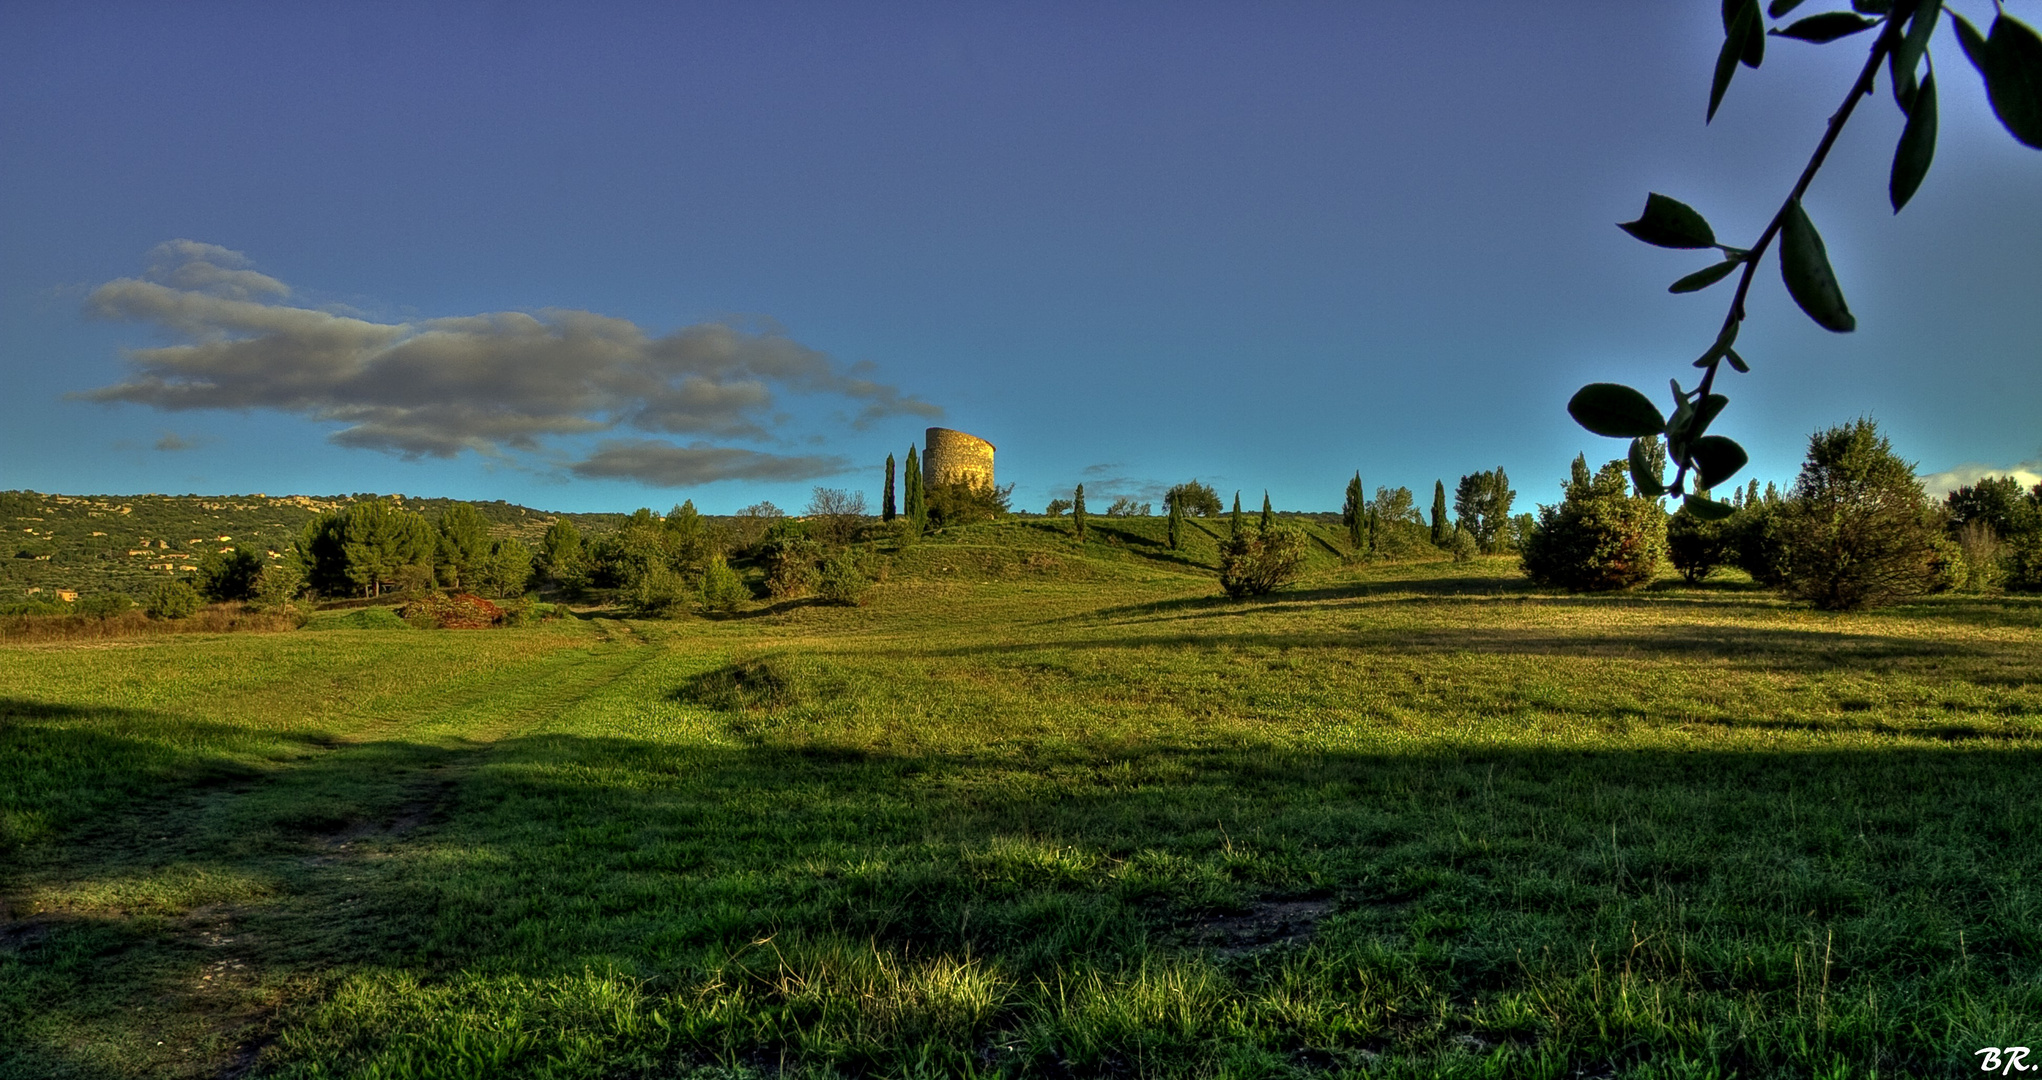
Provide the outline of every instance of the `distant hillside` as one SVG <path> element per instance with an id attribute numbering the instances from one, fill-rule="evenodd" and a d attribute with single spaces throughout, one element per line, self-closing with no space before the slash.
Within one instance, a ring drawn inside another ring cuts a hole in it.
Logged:
<path id="1" fill-rule="evenodd" d="M 189 573 L 203 554 L 240 545 L 284 556 L 305 525 L 318 516 L 358 501 L 382 497 L 369 493 L 328 496 L 60 495 L 26 491 L 0 492 L 0 599 L 55 597 L 62 590 L 86 595 L 116 590 L 143 597 L 161 581 Z M 473 503 L 501 536 L 515 535 L 534 545 L 553 521 L 568 517 L 586 532 L 614 529 L 625 514 L 559 514 L 497 501 Z M 388 496 L 434 519 L 457 500 Z"/>

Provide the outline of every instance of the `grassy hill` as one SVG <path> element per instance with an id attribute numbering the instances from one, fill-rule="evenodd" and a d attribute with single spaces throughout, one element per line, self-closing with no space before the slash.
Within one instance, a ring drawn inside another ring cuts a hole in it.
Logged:
<path id="1" fill-rule="evenodd" d="M 865 607 L 760 602 L 729 618 L 639 622 L 599 613 L 497 632 L 348 627 L 331 611 L 302 631 L 0 646 L 0 1077 L 1256 1076 L 1481 1077 L 1933 1076 L 1975 1072 L 1979 1046 L 2029 1045 L 2041 1010 L 2042 606 L 2035 598 L 1940 597 L 1872 615 L 1832 616 L 1793 607 L 1742 582 L 1594 597 L 1529 589 L 1508 558 L 1346 566 L 1333 533 L 1298 587 L 1242 604 L 1215 595 L 1210 533 L 1172 554 L 1157 519 L 1100 519 L 1082 547 L 1063 520 L 1027 518 L 944 531 L 900 552 Z"/>

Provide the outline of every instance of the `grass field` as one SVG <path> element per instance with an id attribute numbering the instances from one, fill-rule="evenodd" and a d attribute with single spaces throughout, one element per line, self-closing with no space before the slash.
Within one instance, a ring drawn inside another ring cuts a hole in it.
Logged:
<path id="1" fill-rule="evenodd" d="M 777 605 L 728 620 L 645 623 L 595 617 L 490 633 L 344 628 L 325 615 L 302 631 L 0 646 L 0 1077 L 581 1077 L 802 1075 L 1800 1077 L 1975 1075 L 1979 1047 L 2042 1044 L 2042 609 L 2034 599 L 1942 598 L 1870 616 L 1817 615 L 1737 584 L 1586 599 L 1529 590 L 1507 559 L 1342 568 L 1328 557 L 1300 588 L 1259 602 L 1225 603 L 1203 570 L 1155 548 L 1146 522 L 1079 548 L 1042 523 L 978 529 L 908 550 L 865 608 Z"/>

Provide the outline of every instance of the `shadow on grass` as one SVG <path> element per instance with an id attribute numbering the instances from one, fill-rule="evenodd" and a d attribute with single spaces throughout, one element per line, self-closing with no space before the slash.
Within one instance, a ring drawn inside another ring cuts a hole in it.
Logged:
<path id="1" fill-rule="evenodd" d="M 1794 753 L 1508 750 L 1403 754 L 1299 753 L 1237 743 L 1069 741 L 1027 752 L 899 753 L 818 739 L 719 749 L 623 738 L 544 734 L 501 742 L 423 817 L 399 832 L 409 789 L 393 777 L 444 759 L 446 751 L 399 742 L 355 745 L 178 820 L 186 832 L 170 845 L 78 851 L 68 869 L 80 882 L 175 871 L 272 880 L 275 892 L 231 911 L 233 949 L 210 951 L 187 913 L 153 921 L 99 915 L 43 923 L 1 952 L 0 1060 L 50 1076 L 91 1074 L 52 1017 L 95 1008 L 140 1041 L 211 1032 L 221 1056 L 240 1051 L 260 1026 L 244 1000 L 193 988 L 200 965 L 229 954 L 277 978 L 316 979 L 357 964 L 442 986 L 468 978 L 541 981 L 617 969 L 654 992 L 688 993 L 711 978 L 752 978 L 735 958 L 757 953 L 763 1014 L 733 1018 L 726 1036 L 765 1052 L 783 1037 L 768 1016 L 820 943 L 854 943 L 906 963 L 966 955 L 1026 987 L 1078 973 L 1208 955 L 1203 930 L 1268 898 L 1312 897 L 1328 913 L 1293 950 L 1270 953 L 1330 1008 L 1351 1008 L 1393 975 L 1465 1013 L 1470 999 L 1553 989 L 1613 953 L 1670 981 L 1697 970 L 1688 993 L 1792 1015 L 1795 969 L 1811 936 L 1831 935 L 1834 1001 L 1879 1000 L 1875 1038 L 1844 1054 L 1941 1062 L 1935 995 L 1965 993 L 1984 1006 L 2019 1010 L 2042 885 L 2026 874 L 2042 793 L 2042 754 L 2030 749 Z M 1480 1024 L 1450 1017 L 1441 1032 L 1356 1035 L 1275 1021 L 1276 1045 L 1336 1049 L 1400 1039 L 1417 1048 Z M 1678 1033 L 1575 1033 L 1556 1051 L 1576 1066 L 1676 1045 Z M 1279 971 L 1254 954 L 1216 959 L 1225 993 L 1249 998 Z M 406 1036 L 371 1024 L 329 1046 L 338 1055 Z M 348 792 L 359 819 L 334 826 L 306 806 Z M 1763 1065 L 1784 1061 L 1781 1044 L 1748 1043 L 1739 1050 Z M 1139 1024 L 1111 1052 L 1156 1052 Z M 1681 950 L 1640 945 L 1659 933 L 1681 935 Z M 337 834 L 359 837 L 366 851 L 337 850 Z"/>

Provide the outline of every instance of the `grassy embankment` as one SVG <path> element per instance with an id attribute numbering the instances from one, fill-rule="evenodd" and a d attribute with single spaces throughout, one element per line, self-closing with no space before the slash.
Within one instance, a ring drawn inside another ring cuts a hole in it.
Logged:
<path id="1" fill-rule="evenodd" d="M 864 609 L 777 605 L 738 619 L 658 624 L 595 619 L 490 633 L 336 629 L 0 648 L 0 1076 L 641 1076 L 687 1070 L 871 1074 L 1703 1076 L 1955 1075 L 1976 1070 L 1975 1048 L 2034 1043 L 2042 1014 L 2042 608 L 2032 600 L 1941 599 L 1874 616 L 1824 617 L 1734 586 L 1584 599 L 1528 591 L 1505 560 L 1341 569 L 1329 555 L 1298 591 L 1243 605 L 1215 599 L 1208 575 L 1153 544 L 1161 522 L 1103 522 L 1084 554 L 1042 522 L 976 530 L 911 549 Z"/>

